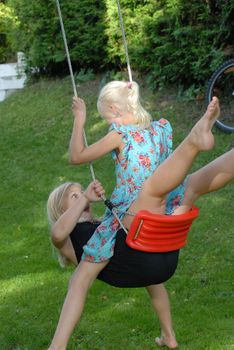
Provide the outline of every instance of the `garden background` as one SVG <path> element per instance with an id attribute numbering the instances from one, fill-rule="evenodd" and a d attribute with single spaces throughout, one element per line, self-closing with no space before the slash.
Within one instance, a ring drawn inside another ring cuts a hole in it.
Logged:
<path id="1" fill-rule="evenodd" d="M 43 1 L 9 0 L 0 2 L 0 63 L 14 61 L 16 50 L 25 52 L 27 59 L 28 82 L 25 89 L 11 96 L 0 105 L 1 193 L 0 224 L 0 277 L 1 281 L 0 298 L 0 350 L 45 350 L 53 334 L 71 273 L 72 268 L 62 270 L 59 266 L 50 244 L 48 226 L 45 207 L 49 192 L 62 181 L 75 180 L 87 185 L 91 178 L 87 164 L 77 167 L 68 165 L 68 147 L 72 126 L 71 103 L 73 93 L 69 77 L 58 18 L 54 1 Z M 172 0 L 158 1 L 128 1 L 121 2 L 134 78 L 140 83 L 143 104 L 151 113 L 154 119 L 164 116 L 172 123 L 174 131 L 174 147 L 178 144 L 205 110 L 203 94 L 208 77 L 218 65 L 233 55 L 233 1 L 198 1 L 192 2 Z M 177 272 L 167 284 L 172 306 L 174 324 L 180 348 L 186 350 L 234 350 L 233 325 L 234 296 L 233 287 L 233 202 L 234 186 L 233 182 L 225 188 L 199 200 L 200 217 L 193 225 L 186 248 L 182 250 Z M 86 132 L 90 144 L 107 132 L 107 125 L 97 114 L 96 101 L 99 89 L 106 81 L 116 78 L 127 78 L 124 54 L 115 1 L 63 1 L 61 5 L 79 95 L 86 100 L 88 113 Z M 96 350 L 130 350 L 155 349 L 154 339 L 159 333 L 159 325 L 144 289 L 116 289 L 97 281 L 91 290 L 83 317 L 70 342 L 69 349 Z M 201 154 L 194 164 L 195 170 L 233 147 L 233 134 L 226 134 L 214 128 L 216 147 L 210 152 Z M 114 170 L 110 156 L 94 162 L 96 177 L 102 180 L 109 196 L 114 186 Z M 93 208 L 99 216 L 105 208 L 99 204 Z M 31 67 L 38 67 L 38 75 L 30 75 Z"/>

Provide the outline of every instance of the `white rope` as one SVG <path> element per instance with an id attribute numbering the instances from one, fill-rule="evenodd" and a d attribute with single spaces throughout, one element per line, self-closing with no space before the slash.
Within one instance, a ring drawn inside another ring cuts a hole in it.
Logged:
<path id="1" fill-rule="evenodd" d="M 132 82 L 132 74 L 130 65 L 130 61 L 129 59 L 127 43 L 125 33 L 123 21 L 122 15 L 121 11 L 120 2 L 121 1 L 117 0 L 118 12 L 121 28 L 122 33 L 122 37 L 125 51 L 126 60 L 128 72 L 129 77 L 129 81 Z"/>
<path id="2" fill-rule="evenodd" d="M 69 68 L 71 78 L 72 82 L 74 96 L 76 97 L 78 96 L 75 81 L 72 66 L 69 52 L 68 47 L 65 31 L 62 16 L 61 11 L 60 4 L 58 0 L 56 0 L 58 14 L 59 16 L 60 23 L 63 39 L 66 52 L 67 60 Z"/>
<path id="3" fill-rule="evenodd" d="M 75 81 L 71 62 L 70 55 L 68 47 L 66 35 L 63 22 L 61 10 L 59 0 L 56 0 L 57 9 L 59 17 L 61 28 L 64 44 L 66 52 L 67 60 L 69 68 L 72 83 L 74 96 L 78 97 Z M 119 223 L 122 228 L 125 232 L 127 234 L 128 232 L 118 216 L 118 215 L 113 207 L 112 209 L 109 208 Z M 92 163 L 89 163 L 90 170 L 93 182 L 95 180 L 95 176 L 94 169 Z M 88 145 L 86 137 L 85 131 L 83 128 L 83 135 L 85 146 L 87 147 Z M 102 199 L 105 203 L 106 197 L 102 195 Z"/>
<path id="4" fill-rule="evenodd" d="M 68 47 L 66 35 L 63 22 L 61 10 L 59 0 L 56 0 L 58 14 L 59 16 L 60 24 L 63 38 L 66 54 L 67 60 L 70 73 L 71 81 L 72 81 L 73 93 L 75 97 L 78 97 L 77 90 L 74 77 L 72 66 L 71 62 L 70 55 Z M 92 163 L 89 163 L 91 175 L 93 180 L 95 180 L 95 175 Z M 86 148 L 88 145 L 85 131 L 83 128 L 83 135 L 84 141 Z"/>

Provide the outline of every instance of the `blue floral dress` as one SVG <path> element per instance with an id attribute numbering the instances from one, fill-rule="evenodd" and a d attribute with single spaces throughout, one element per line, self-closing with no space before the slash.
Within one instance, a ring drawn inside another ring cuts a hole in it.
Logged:
<path id="1" fill-rule="evenodd" d="M 110 199 L 114 206 L 121 211 L 117 214 L 122 221 L 125 212 L 128 210 L 131 204 L 137 197 L 143 183 L 172 152 L 172 129 L 170 123 L 163 118 L 158 121 L 153 121 L 149 128 L 141 130 L 135 125 L 125 125 L 119 126 L 115 124 L 111 125 L 110 130 L 115 130 L 122 135 L 122 139 L 124 143 L 124 147 L 122 151 L 122 160 L 118 161 L 115 151 L 111 153 L 115 162 L 116 182 L 116 186 Z M 82 260 L 94 262 L 100 262 L 109 259 L 113 254 L 115 243 L 116 233 L 120 227 L 117 220 L 108 208 L 102 221 L 87 244 L 83 247 L 84 251 L 82 256 Z M 178 206 L 183 198 L 184 190 L 184 183 L 168 195 L 166 210 L 166 214 L 171 214 L 176 206 Z"/>

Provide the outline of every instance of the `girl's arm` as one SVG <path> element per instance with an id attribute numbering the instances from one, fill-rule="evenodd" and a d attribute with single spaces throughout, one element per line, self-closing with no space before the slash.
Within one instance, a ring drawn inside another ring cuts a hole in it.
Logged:
<path id="1" fill-rule="evenodd" d="M 53 243 L 56 247 L 60 249 L 64 247 L 70 234 L 76 225 L 85 209 L 88 203 L 93 202 L 100 201 L 105 192 L 102 186 L 99 181 L 95 180 L 95 181 L 91 182 L 89 186 L 87 187 L 86 191 L 79 196 L 73 206 L 69 208 L 64 212 L 53 226 L 51 230 L 51 238 Z"/>
<path id="2" fill-rule="evenodd" d="M 122 138 L 118 133 L 114 130 L 110 132 L 104 137 L 95 143 L 87 147 L 85 147 L 83 136 L 83 129 L 85 124 L 86 118 L 86 110 L 85 105 L 83 100 L 78 98 L 73 98 L 73 107 L 74 121 L 72 134 L 70 142 L 70 151 L 69 149 L 70 156 L 70 162 L 73 164 L 80 164 L 92 161 L 101 157 L 106 154 L 115 149 L 120 149 Z"/>
<path id="3" fill-rule="evenodd" d="M 72 232 L 85 208 L 87 206 L 88 200 L 86 196 L 82 194 L 79 198 L 79 200 L 71 207 L 64 212 L 53 226 L 51 230 L 51 238 L 53 243 L 57 248 L 61 249 L 65 244 L 71 232 Z"/>

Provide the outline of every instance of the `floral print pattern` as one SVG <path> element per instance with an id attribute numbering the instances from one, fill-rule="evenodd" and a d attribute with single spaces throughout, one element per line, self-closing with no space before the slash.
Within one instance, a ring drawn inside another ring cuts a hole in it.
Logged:
<path id="1" fill-rule="evenodd" d="M 115 152 L 111 152 L 115 163 L 116 186 L 110 199 L 114 206 L 121 211 L 117 213 L 121 220 L 131 204 L 137 197 L 143 183 L 172 152 L 172 129 L 169 122 L 165 119 L 161 119 L 158 121 L 153 121 L 149 128 L 141 130 L 135 125 L 125 125 L 119 126 L 115 124 L 111 125 L 110 130 L 115 130 L 122 135 L 122 139 L 124 143 L 124 147 L 122 153 L 121 161 L 119 161 Z M 94 262 L 99 262 L 107 260 L 113 255 L 116 233 L 120 227 L 119 223 L 109 209 L 106 209 L 104 217 L 102 221 L 87 244 L 83 247 L 84 251 L 82 260 Z M 175 190 L 169 194 L 166 211 L 169 215 L 173 212 L 173 208 L 178 205 L 183 198 L 184 183 Z"/>

